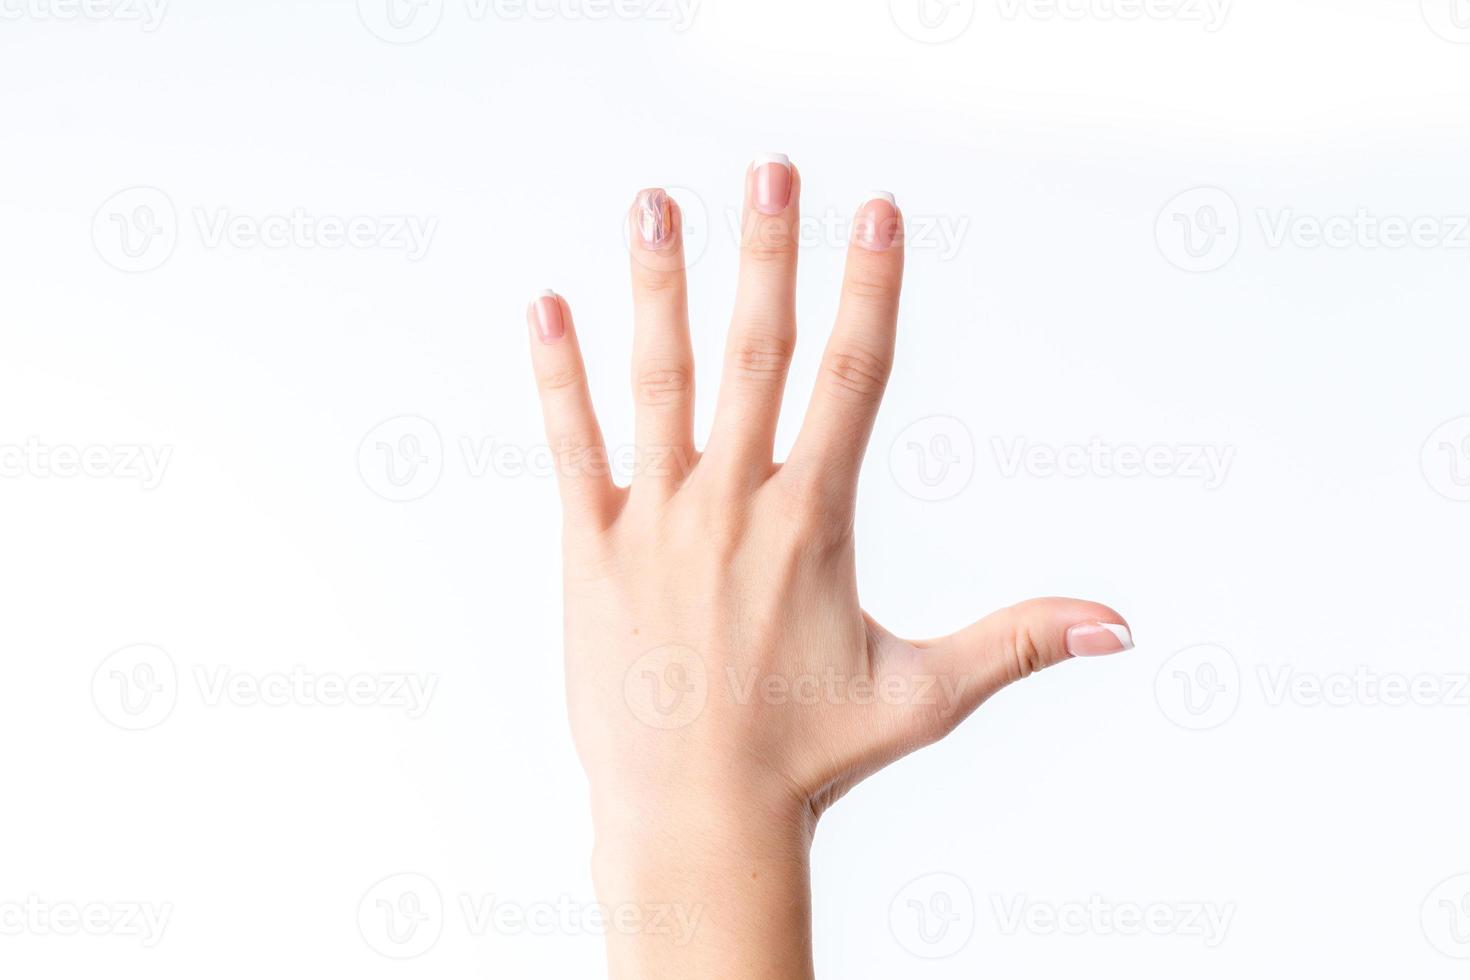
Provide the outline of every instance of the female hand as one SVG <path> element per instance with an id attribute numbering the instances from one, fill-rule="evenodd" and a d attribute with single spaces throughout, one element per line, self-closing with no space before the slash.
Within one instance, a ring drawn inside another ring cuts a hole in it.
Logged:
<path id="1" fill-rule="evenodd" d="M 591 786 L 598 840 L 593 868 L 606 915 L 613 978 L 782 978 L 811 976 L 807 854 L 819 815 L 858 780 L 942 736 L 1005 685 L 1072 657 L 1115 653 L 1132 646 L 1126 620 L 1107 606 L 1070 599 L 1035 600 L 1002 610 L 946 638 L 916 642 L 896 638 L 863 612 L 857 596 L 853 535 L 857 475 L 891 367 L 904 256 L 902 218 L 890 196 L 877 194 L 862 205 L 855 222 L 838 316 L 800 435 L 785 464 L 773 463 L 773 443 L 786 375 L 796 340 L 795 304 L 800 178 L 784 157 L 761 157 L 747 170 L 739 284 L 712 434 L 702 455 L 695 452 L 692 427 L 694 383 L 679 208 L 662 190 L 642 191 L 631 208 L 637 471 L 627 490 L 613 485 L 567 302 L 548 292 L 528 308 L 532 355 L 564 502 L 566 672 L 572 731 Z"/>

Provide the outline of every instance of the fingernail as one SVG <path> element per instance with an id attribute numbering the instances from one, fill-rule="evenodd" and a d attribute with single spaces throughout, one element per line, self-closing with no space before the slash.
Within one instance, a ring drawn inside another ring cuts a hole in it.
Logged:
<path id="1" fill-rule="evenodd" d="M 782 154 L 764 154 L 754 160 L 754 207 L 762 213 L 769 215 L 779 214 L 787 208 L 790 202 L 792 186 L 792 172 L 789 158 Z"/>
<path id="2" fill-rule="evenodd" d="M 1133 642 L 1129 628 L 1125 625 L 1106 623 L 1091 623 L 1074 626 L 1066 632 L 1067 652 L 1074 657 L 1086 657 L 1103 656 L 1122 652 L 1133 648 Z"/>
<path id="3" fill-rule="evenodd" d="M 565 326 L 560 302 L 555 292 L 547 289 L 534 301 L 537 334 L 541 342 L 549 344 L 557 342 L 564 336 Z"/>
<path id="4" fill-rule="evenodd" d="M 639 236 L 645 248 L 656 250 L 664 246 L 670 239 L 673 229 L 671 200 L 663 189 L 647 189 L 638 193 L 635 204 L 636 220 Z"/>
<path id="5" fill-rule="evenodd" d="M 854 225 L 854 240 L 862 247 L 871 251 L 884 251 L 891 247 L 898 238 L 899 214 L 894 196 L 887 191 L 874 191 L 869 194 L 859 209 Z"/>

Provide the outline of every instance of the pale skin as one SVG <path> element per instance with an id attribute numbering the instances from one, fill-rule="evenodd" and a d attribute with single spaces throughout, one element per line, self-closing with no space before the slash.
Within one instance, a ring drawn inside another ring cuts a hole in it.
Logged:
<path id="1" fill-rule="evenodd" d="M 885 194 L 864 202 L 855 217 L 839 311 L 799 436 L 785 463 L 774 462 L 775 430 L 796 334 L 795 304 L 800 176 L 782 157 L 760 158 L 747 170 L 739 281 L 712 431 L 701 454 L 694 448 L 694 378 L 679 207 L 661 191 L 642 191 L 630 213 L 635 330 L 632 371 L 639 467 L 626 489 L 612 480 L 567 301 L 545 294 L 527 308 L 532 353 L 550 444 L 556 450 L 564 517 L 566 675 L 572 732 L 589 779 L 597 837 L 592 867 L 600 901 L 608 907 L 609 976 L 617 980 L 796 980 L 813 977 L 808 853 L 820 815 L 858 781 L 904 755 L 940 739 L 994 693 L 1040 669 L 1071 659 L 1119 652 L 1132 646 L 1126 620 L 1107 605 L 1072 599 L 1041 599 L 1010 606 L 940 640 L 910 641 L 893 636 L 864 611 L 858 598 L 853 535 L 859 469 L 892 365 L 904 258 L 902 214 Z"/>

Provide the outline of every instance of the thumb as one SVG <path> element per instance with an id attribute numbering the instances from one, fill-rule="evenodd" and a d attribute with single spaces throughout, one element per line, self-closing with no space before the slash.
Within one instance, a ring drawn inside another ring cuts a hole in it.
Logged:
<path id="1" fill-rule="evenodd" d="M 958 704 L 952 704 L 945 730 L 954 726 L 1000 689 L 1044 668 L 1075 658 L 1103 656 L 1130 650 L 1134 644 L 1127 621 L 1111 607 L 1092 602 L 1062 598 L 1030 600 L 999 611 L 947 637 L 912 644 L 913 659 L 905 668 L 910 672 L 918 664 L 944 681 L 944 689 L 955 693 Z"/>

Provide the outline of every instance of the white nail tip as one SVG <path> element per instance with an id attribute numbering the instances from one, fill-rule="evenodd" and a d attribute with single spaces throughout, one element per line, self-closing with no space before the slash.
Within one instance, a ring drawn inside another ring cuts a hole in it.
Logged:
<path id="1" fill-rule="evenodd" d="M 772 153 L 758 155 L 754 160 L 752 165 L 755 169 L 768 164 L 777 164 L 790 169 L 791 166 L 789 157 L 784 154 Z"/>
<path id="2" fill-rule="evenodd" d="M 1125 626 L 1120 624 L 1098 623 L 1100 627 L 1107 630 L 1115 636 L 1122 646 L 1123 650 L 1133 649 L 1133 641 L 1130 630 Z"/>
<path id="3" fill-rule="evenodd" d="M 557 294 L 554 290 L 546 289 L 541 292 L 540 296 L 543 298 L 557 298 Z"/>
<path id="4" fill-rule="evenodd" d="M 873 191 L 869 191 L 860 204 L 861 207 L 876 200 L 881 200 L 885 201 L 896 208 L 897 204 L 895 196 L 891 193 L 886 191 L 877 190 Z"/>

